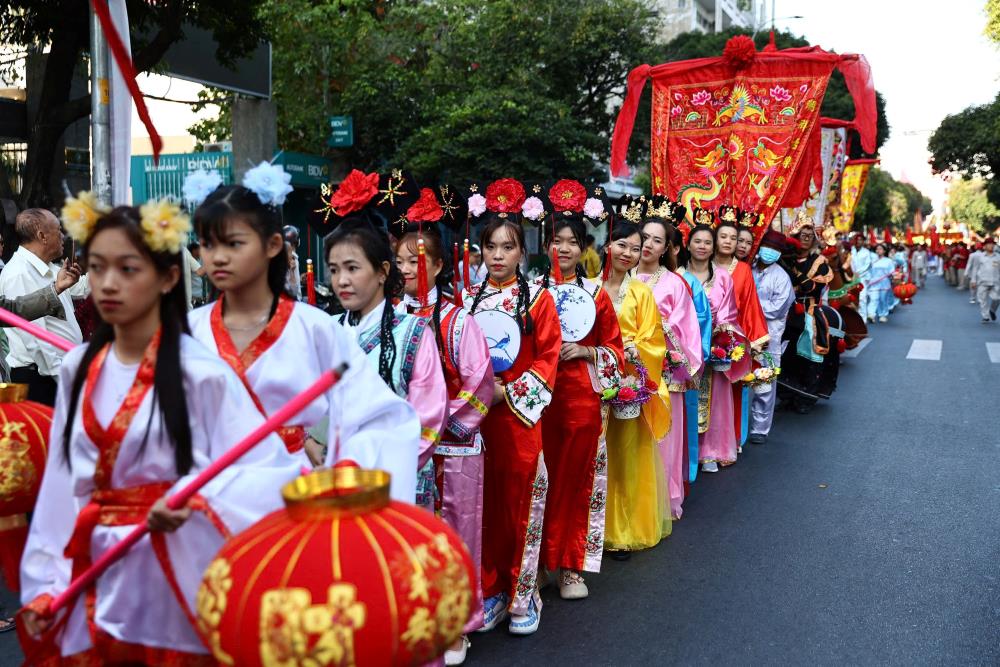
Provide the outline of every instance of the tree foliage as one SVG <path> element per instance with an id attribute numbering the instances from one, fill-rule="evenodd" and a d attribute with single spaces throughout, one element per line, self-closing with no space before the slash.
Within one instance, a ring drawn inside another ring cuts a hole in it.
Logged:
<path id="1" fill-rule="evenodd" d="M 970 107 L 957 114 L 947 116 L 931 136 L 927 146 L 931 156 L 930 164 L 936 173 L 949 172 L 971 179 L 981 178 L 985 180 L 987 197 L 994 204 L 1000 206 L 1000 181 L 995 177 L 1000 176 L 1000 93 L 991 103 Z"/>
<path id="2" fill-rule="evenodd" d="M 989 200 L 986 190 L 986 182 L 982 179 L 955 179 L 950 183 L 948 204 L 951 219 L 970 228 L 978 233 L 991 233 L 1000 226 L 1000 209 Z"/>
<path id="3" fill-rule="evenodd" d="M 22 192 L 18 196 L 23 205 L 51 205 L 58 195 L 49 192 L 49 181 L 60 138 L 70 124 L 90 114 L 90 94 L 71 99 L 71 85 L 75 69 L 89 50 L 89 2 L 85 0 L 0 0 L 0 43 L 15 50 L 40 52 L 48 47 L 45 70 L 38 96 L 38 114 L 29 130 L 28 148 Z M 256 16 L 256 8 L 261 0 L 161 0 L 155 3 L 144 0 L 127 0 L 132 41 L 133 61 L 138 72 L 150 71 L 158 64 L 169 47 L 183 37 L 184 22 L 209 30 L 219 45 L 214 57 L 222 63 L 230 63 L 256 46 L 262 37 L 262 24 Z M 13 69 L 3 73 L 10 79 Z M 4 175 L 0 173 L 0 181 L 7 183 Z"/>
<path id="4" fill-rule="evenodd" d="M 983 33 L 996 44 L 1000 45 L 1000 0 L 987 0 L 985 6 L 985 11 L 987 19 L 987 23 Z"/>
<path id="5" fill-rule="evenodd" d="M 912 184 L 898 181 L 889 173 L 874 166 L 870 171 L 865 188 L 857 205 L 854 220 L 854 229 L 861 229 L 868 227 L 892 227 L 903 230 L 914 221 L 915 214 L 919 211 L 924 217 L 932 213 L 932 205 L 929 199 Z"/>

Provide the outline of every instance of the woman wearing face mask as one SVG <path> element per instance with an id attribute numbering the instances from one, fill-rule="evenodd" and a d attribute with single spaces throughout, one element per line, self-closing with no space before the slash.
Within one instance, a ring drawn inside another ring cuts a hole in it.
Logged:
<path id="1" fill-rule="evenodd" d="M 434 507 L 441 518 L 454 528 L 468 548 L 478 576 L 481 561 L 483 498 L 483 442 L 479 430 L 493 397 L 494 377 L 487 344 L 482 332 L 467 310 L 456 305 L 450 295 L 450 281 L 441 236 L 434 223 L 442 217 L 442 210 L 430 189 L 423 189 L 421 199 L 407 214 L 411 224 L 419 220 L 423 230 L 405 232 L 396 247 L 396 263 L 404 279 L 404 296 L 397 310 L 428 319 L 433 329 L 448 392 L 448 414 L 445 428 L 433 456 L 437 495 Z M 477 579 L 474 585 L 474 612 L 465 626 L 465 634 L 445 653 L 445 664 L 452 665 L 463 664 L 470 644 L 467 635 L 481 627 L 483 622 L 481 587 Z M 420 295 L 420 262 L 424 262 L 428 292 Z M 421 204 L 419 215 L 415 210 Z"/>
<path id="2" fill-rule="evenodd" d="M 640 219 L 642 203 L 627 200 L 621 204 L 620 218 L 613 224 L 607 247 L 605 262 L 608 268 L 604 289 L 610 296 L 618 316 L 625 352 L 624 376 L 641 377 L 637 368 L 641 365 L 648 374 L 647 386 L 654 389 L 652 397 L 642 406 L 639 418 L 621 419 L 612 414 L 609 420 L 607 440 L 608 456 L 608 484 L 605 547 L 611 557 L 620 560 L 629 557 L 630 552 L 653 547 L 672 532 L 670 501 L 664 465 L 657 444 L 667 433 L 671 424 L 669 391 L 661 373 L 666 347 L 661 318 L 652 289 L 630 275 L 641 257 L 642 237 L 637 224 L 621 220 Z"/>
<path id="3" fill-rule="evenodd" d="M 689 384 L 701 371 L 703 359 L 701 335 L 698 318 L 688 285 L 676 271 L 676 260 L 672 244 L 676 204 L 661 196 L 656 196 L 648 207 L 641 229 L 643 236 L 642 252 L 636 275 L 638 279 L 651 287 L 660 311 L 667 349 L 662 371 L 663 379 L 669 388 L 672 413 L 672 426 L 659 445 L 668 480 L 672 519 L 681 519 L 684 493 L 684 481 L 688 476 L 685 468 L 684 394 Z"/>
<path id="4" fill-rule="evenodd" d="M 781 357 L 781 343 L 788 312 L 794 302 L 794 294 L 791 281 L 787 273 L 778 262 L 787 242 L 783 235 L 773 230 L 768 230 L 762 239 L 753 271 L 754 280 L 757 286 L 758 296 L 766 318 L 770 339 L 766 350 L 777 364 Z M 765 444 L 772 422 L 777 390 L 762 394 L 754 394 L 752 401 L 752 415 L 749 441 L 754 444 Z"/>
<path id="5" fill-rule="evenodd" d="M 91 290 L 100 320 L 91 342 L 69 351 L 60 369 L 59 393 L 52 421 L 53 440 L 21 565 L 21 593 L 26 609 L 22 616 L 25 630 L 37 639 L 55 620 L 46 613 L 53 596 L 64 591 L 73 575 L 85 569 L 142 523 L 151 531 L 93 583 L 66 611 L 66 625 L 49 640 L 70 664 L 207 664 L 213 662 L 191 622 L 202 574 L 225 540 L 281 506 L 280 487 L 297 476 L 299 464 L 273 434 L 227 468 L 182 509 L 169 509 L 165 499 L 265 421 L 232 369 L 187 334 L 187 299 L 182 279 L 181 241 L 191 227 L 186 215 L 165 200 L 134 207 L 94 210 L 81 199 L 69 199 L 63 217 L 70 234 L 83 248 Z"/>
<path id="6" fill-rule="evenodd" d="M 362 454 L 342 443 L 342 458 L 352 458 L 364 467 L 389 465 L 393 498 L 412 492 L 406 502 L 423 501 L 425 507 L 433 496 L 433 454 L 445 422 L 448 404 L 448 395 L 433 332 L 425 319 L 395 311 L 391 300 L 402 293 L 403 282 L 385 231 L 377 228 L 367 219 L 355 217 L 344 220 L 325 240 L 325 252 L 330 272 L 331 286 L 346 311 L 338 320 L 357 341 L 367 358 L 389 388 L 409 403 L 419 417 L 419 445 L 411 452 L 413 430 L 399 430 L 403 437 L 392 436 L 397 447 L 377 453 L 378 463 L 371 463 L 371 453 Z M 337 441 L 336 433 L 329 444 L 327 459 L 329 463 Z"/>
<path id="7" fill-rule="evenodd" d="M 716 240 L 715 267 L 726 270 L 732 278 L 740 328 L 750 341 L 750 352 L 760 352 L 769 341 L 767 324 L 759 300 L 749 264 L 738 260 L 735 255 L 740 226 L 737 221 L 744 213 L 732 206 L 722 206 L 719 210 L 720 220 L 715 230 Z M 748 433 L 750 400 L 750 389 L 741 382 L 737 382 L 732 386 L 734 409 L 734 430 L 737 440 L 737 449 L 740 453 Z"/>
<path id="8" fill-rule="evenodd" d="M 743 377 L 749 367 L 749 355 L 745 354 L 740 360 L 734 362 L 724 371 L 706 369 L 701 381 L 699 400 L 699 424 L 700 438 L 699 457 L 703 472 L 718 472 L 720 466 L 732 465 L 736 460 L 738 442 L 733 427 L 734 420 L 732 384 Z M 691 230 L 683 262 L 685 266 L 701 283 L 708 295 L 712 311 L 713 337 L 724 332 L 745 343 L 745 337 L 739 325 L 732 278 L 726 270 L 715 267 L 712 261 L 715 247 L 715 236 L 710 224 L 698 224 Z M 712 214 L 705 210 L 697 210 L 695 220 L 711 221 Z"/>
<path id="9" fill-rule="evenodd" d="M 542 565 L 551 572 L 559 571 L 558 580 L 560 595 L 563 599 L 581 599 L 590 594 L 580 572 L 599 572 L 602 561 L 605 523 L 603 506 L 595 507 L 591 499 L 607 495 L 607 464 L 606 433 L 608 410 L 601 402 L 600 392 L 613 386 L 623 363 L 622 339 L 617 318 L 611 300 L 598 281 L 585 278 L 579 264 L 586 242 L 585 227 L 579 213 L 557 211 L 549 251 L 556 256 L 561 282 L 579 286 L 594 298 L 597 314 L 592 330 L 580 341 L 561 343 L 558 382 L 552 401 L 542 421 L 544 453 L 549 480 L 541 556 Z M 557 280 L 549 274 L 539 280 L 547 288 Z M 575 183 L 581 192 L 586 192 L 581 184 Z"/>

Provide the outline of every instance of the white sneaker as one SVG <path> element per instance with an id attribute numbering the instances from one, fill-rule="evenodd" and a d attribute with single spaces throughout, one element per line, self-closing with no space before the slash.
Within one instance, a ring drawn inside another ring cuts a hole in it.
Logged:
<path id="1" fill-rule="evenodd" d="M 716 461 L 712 461 L 702 463 L 701 470 L 702 472 L 711 473 L 716 473 L 720 470 Z"/>
<path id="2" fill-rule="evenodd" d="M 888 322 L 888 318 L 884 316 L 883 316 L 879 318 L 879 322 L 884 323 Z"/>
<path id="3" fill-rule="evenodd" d="M 529 600 L 529 605 L 525 614 L 512 614 L 509 626 L 509 633 L 517 635 L 530 635 L 537 631 L 540 621 L 540 609 L 538 609 L 535 602 L 534 594 Z"/>
<path id="4" fill-rule="evenodd" d="M 743 452 L 743 448 L 742 445 L 738 445 L 737 453 L 740 454 L 744 453 Z"/>
<path id="5" fill-rule="evenodd" d="M 508 614 L 507 607 L 509 599 L 505 593 L 500 593 L 484 600 L 484 626 L 475 631 L 481 633 L 488 632 L 495 628 L 500 622 L 506 618 Z"/>
<path id="6" fill-rule="evenodd" d="M 444 662 L 446 666 L 453 666 L 462 665 L 466 659 L 468 650 L 471 644 L 470 641 L 466 635 L 462 635 L 461 640 L 461 648 L 457 649 L 448 648 L 444 655 Z"/>
<path id="7" fill-rule="evenodd" d="M 589 590 L 582 576 L 578 572 L 571 570 L 562 570 L 559 579 L 560 598 L 567 600 L 585 599 L 589 594 Z"/>

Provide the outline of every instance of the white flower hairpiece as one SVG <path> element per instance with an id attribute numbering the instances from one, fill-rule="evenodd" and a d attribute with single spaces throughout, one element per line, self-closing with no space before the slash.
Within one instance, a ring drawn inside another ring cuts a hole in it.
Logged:
<path id="1" fill-rule="evenodd" d="M 204 200 L 222 184 L 222 177 L 217 171 L 208 171 L 204 169 L 200 169 L 189 173 L 185 179 L 182 189 L 183 200 L 196 207 L 200 205 Z"/>
<path id="2" fill-rule="evenodd" d="M 605 212 L 604 206 L 601 200 L 596 198 L 588 198 L 585 202 L 583 209 L 584 216 L 593 220 L 599 219 Z"/>
<path id="3" fill-rule="evenodd" d="M 527 219 L 533 221 L 539 220 L 545 213 L 544 205 L 538 197 L 533 196 L 526 199 L 522 206 L 522 215 Z"/>
<path id="4" fill-rule="evenodd" d="M 291 176 L 280 166 L 264 161 L 244 174 L 242 185 L 255 193 L 263 204 L 278 207 L 284 204 L 287 195 L 294 189 L 290 186 Z"/>
<path id="5" fill-rule="evenodd" d="M 468 208 L 471 215 L 478 218 L 480 216 L 486 211 L 486 199 L 482 195 L 477 193 L 472 195 L 468 200 Z"/>

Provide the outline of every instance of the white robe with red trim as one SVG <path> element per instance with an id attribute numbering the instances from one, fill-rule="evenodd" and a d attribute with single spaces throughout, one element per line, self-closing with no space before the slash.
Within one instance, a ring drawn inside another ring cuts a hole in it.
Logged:
<path id="1" fill-rule="evenodd" d="M 190 473 L 178 481 L 175 469 L 173 448 L 154 409 L 152 389 L 145 395 L 123 439 L 111 476 L 111 487 L 117 489 L 159 482 L 174 482 L 170 492 L 180 489 L 200 471 L 264 421 L 238 377 L 226 363 L 189 336 L 183 336 L 181 346 L 184 391 L 190 419 L 194 465 Z M 85 348 L 81 346 L 68 353 L 60 369 L 59 390 L 51 431 L 49 457 L 21 566 L 21 597 L 25 604 L 44 594 L 56 595 L 68 586 L 73 563 L 63 555 L 81 509 L 89 503 L 99 451 L 84 429 L 82 395 L 72 427 L 69 468 L 62 453 L 62 441 L 72 383 Z M 207 653 L 170 587 L 147 535 L 96 582 L 96 626 L 116 639 L 132 643 L 194 653 Z M 243 530 L 267 514 L 283 505 L 279 489 L 299 474 L 299 461 L 287 452 L 278 436 L 271 435 L 199 492 L 232 535 Z M 166 539 L 170 560 L 181 593 L 192 611 L 203 572 L 225 540 L 203 512 L 194 512 L 189 520 Z M 90 648 L 91 641 L 81 596 L 76 602 L 60 643 L 62 655 L 71 655 Z M 106 362 L 94 389 L 93 401 L 98 419 L 115 412 L 125 389 L 118 383 L 101 382 L 109 370 Z M 91 537 L 91 556 L 93 561 L 132 530 L 134 526 L 98 526 Z"/>

